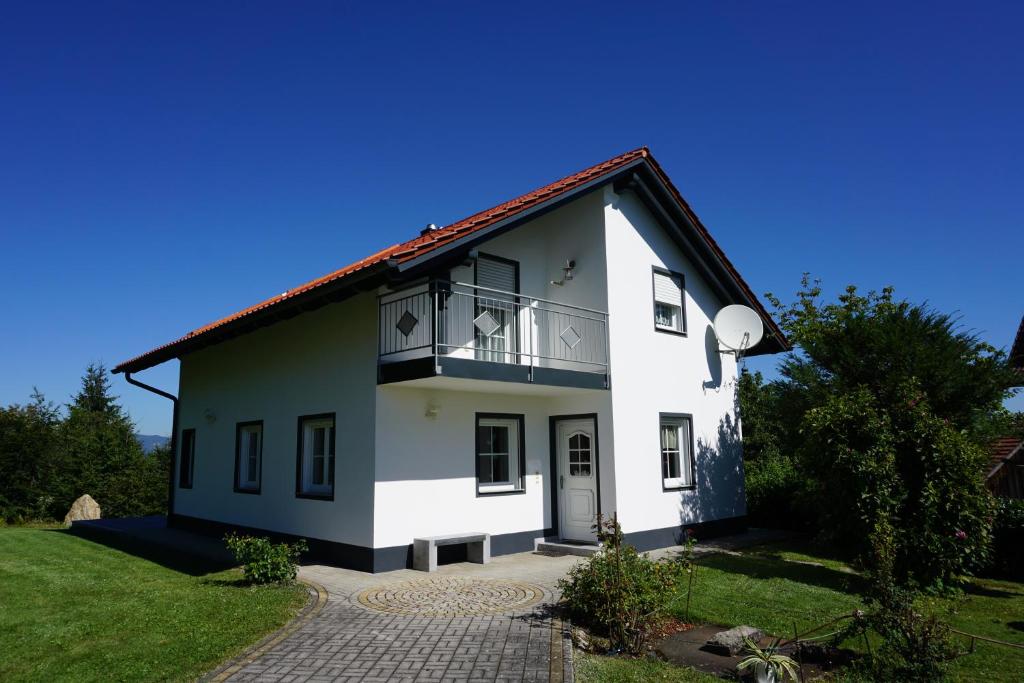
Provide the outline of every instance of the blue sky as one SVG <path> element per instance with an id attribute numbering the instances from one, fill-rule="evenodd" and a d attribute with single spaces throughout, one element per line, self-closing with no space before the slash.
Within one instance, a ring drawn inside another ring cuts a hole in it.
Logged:
<path id="1" fill-rule="evenodd" d="M 756 291 L 792 294 L 803 271 L 813 271 L 832 293 L 851 281 L 867 289 L 893 284 L 899 295 L 962 314 L 963 323 L 997 346 L 1008 346 L 1024 309 L 1022 286 L 1024 163 L 1024 58 L 1020 49 L 1021 3 L 856 3 L 654 3 L 418 3 L 365 6 L 336 3 L 101 3 L 7 3 L 0 29 L 0 278 L 5 295 L 0 325 L 0 403 L 23 402 L 35 385 L 54 401 L 67 401 L 88 361 L 117 363 L 214 319 L 410 236 L 428 222 L 444 224 L 628 149 L 647 144 Z M 116 379 L 114 385 L 143 433 L 169 433 L 169 405 Z M 140 374 L 141 379 L 175 391 L 176 362 Z M 771 359 L 752 361 L 750 367 L 768 369 Z"/>

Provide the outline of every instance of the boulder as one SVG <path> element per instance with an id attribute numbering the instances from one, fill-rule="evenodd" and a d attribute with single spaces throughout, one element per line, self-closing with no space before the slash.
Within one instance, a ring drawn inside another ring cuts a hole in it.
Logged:
<path id="1" fill-rule="evenodd" d="M 85 494 L 78 498 L 72 505 L 64 520 L 64 525 L 69 526 L 75 521 L 100 519 L 101 515 L 101 509 L 97 502 L 89 495 Z"/>
<path id="2" fill-rule="evenodd" d="M 717 633 L 706 642 L 705 649 L 725 656 L 734 656 L 743 651 L 746 646 L 744 639 L 748 638 L 756 643 L 764 635 L 761 631 L 749 626 L 739 626 Z"/>

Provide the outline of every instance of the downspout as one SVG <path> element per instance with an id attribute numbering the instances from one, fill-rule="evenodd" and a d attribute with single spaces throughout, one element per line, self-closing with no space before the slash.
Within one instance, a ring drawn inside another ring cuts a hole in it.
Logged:
<path id="1" fill-rule="evenodd" d="M 172 431 L 169 444 L 170 450 L 170 468 L 168 484 L 168 507 L 167 512 L 168 524 L 173 515 L 175 487 L 175 480 L 177 453 L 178 413 L 179 402 L 178 397 L 132 378 L 131 373 L 126 371 L 125 378 L 127 382 L 150 392 L 171 400 L 173 404 Z"/>

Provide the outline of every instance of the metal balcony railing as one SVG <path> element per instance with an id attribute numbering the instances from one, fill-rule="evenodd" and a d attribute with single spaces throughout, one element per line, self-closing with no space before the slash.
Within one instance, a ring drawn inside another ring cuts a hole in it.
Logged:
<path id="1" fill-rule="evenodd" d="M 533 369 L 538 367 L 608 374 L 608 320 L 605 312 L 525 295 L 457 282 L 434 281 L 381 296 L 379 304 L 379 359 L 381 364 L 431 356 L 468 359 L 487 362 L 521 365 Z"/>

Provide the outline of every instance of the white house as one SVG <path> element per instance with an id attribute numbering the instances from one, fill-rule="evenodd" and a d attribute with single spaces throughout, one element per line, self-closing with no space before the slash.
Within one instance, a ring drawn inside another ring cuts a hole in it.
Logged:
<path id="1" fill-rule="evenodd" d="M 631 151 L 449 226 L 428 228 L 412 239 L 197 330 L 114 368 L 141 387 L 130 375 L 174 358 L 181 360 L 174 433 L 176 459 L 170 523 L 215 532 L 240 528 L 306 538 L 322 560 L 371 572 L 406 567 L 416 537 L 475 531 L 490 533 L 493 554 L 532 550 L 537 539 L 593 540 L 595 515 L 616 513 L 629 542 L 642 549 L 671 545 L 690 527 L 700 538 L 744 527 L 744 470 L 735 403 L 736 358 L 720 352 L 710 321 L 724 305 L 739 303 L 754 308 L 763 319 L 767 337 L 752 353 L 774 353 L 788 348 L 784 336 L 646 148 Z"/>

